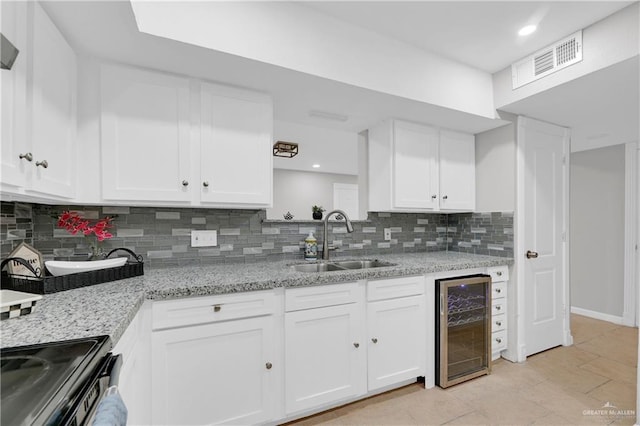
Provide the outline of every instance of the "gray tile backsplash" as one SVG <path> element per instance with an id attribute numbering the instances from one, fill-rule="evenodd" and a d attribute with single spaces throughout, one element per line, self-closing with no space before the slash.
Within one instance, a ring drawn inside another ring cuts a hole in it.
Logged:
<path id="1" fill-rule="evenodd" d="M 251 262 L 275 259 L 302 260 L 305 235 L 312 231 L 321 245 L 322 241 L 322 222 L 298 221 L 267 221 L 265 210 L 240 210 L 134 207 L 59 206 L 6 202 L 1 202 L 0 233 L 2 257 L 6 257 L 20 242 L 25 241 L 41 251 L 45 259 L 82 257 L 88 252 L 87 243 L 82 236 L 73 236 L 56 227 L 56 216 L 65 210 L 77 210 L 92 218 L 115 216 L 112 232 L 114 237 L 101 243 L 105 251 L 118 247 L 128 248 L 142 255 L 149 266 L 172 266 L 198 264 Z M 445 250 L 513 257 L 513 213 L 418 214 L 414 213 L 369 213 L 368 220 L 354 222 L 354 233 L 347 233 L 342 222 L 329 222 L 328 239 L 336 249 L 331 255 L 337 257 Z M 218 246 L 191 248 L 190 234 L 192 230 L 218 230 Z M 391 228 L 391 241 L 384 241 L 384 228 Z"/>

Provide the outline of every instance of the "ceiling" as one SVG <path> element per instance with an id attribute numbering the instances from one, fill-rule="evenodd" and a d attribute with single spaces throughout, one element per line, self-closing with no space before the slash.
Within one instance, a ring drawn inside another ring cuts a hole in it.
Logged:
<path id="1" fill-rule="evenodd" d="M 549 45 L 576 31 L 584 28 L 629 5 L 629 1 L 442 1 L 313 1 L 300 3 L 306 6 L 352 24 L 387 36 L 493 74 L 525 56 Z M 539 30 L 526 37 L 517 36 L 518 29 L 529 24 L 536 24 Z"/>
<path id="2" fill-rule="evenodd" d="M 278 120 L 355 132 L 360 132 L 382 119 L 397 117 L 472 133 L 477 133 L 504 125 L 506 121 L 490 119 L 353 86 L 268 64 L 138 32 L 130 3 L 126 1 L 44 1 L 43 7 L 76 51 L 91 56 L 268 92 L 273 96 L 275 116 Z M 306 7 L 413 45 L 490 72 L 502 69 L 512 62 L 624 7 L 631 2 L 456 2 L 315 2 L 303 3 Z M 637 60 L 634 77 L 632 67 L 578 80 L 510 105 L 504 110 L 576 128 L 574 133 L 588 137 L 615 133 L 616 126 L 626 126 L 625 134 L 638 133 L 637 119 L 623 122 L 619 119 L 638 110 Z M 519 27 L 541 17 L 540 30 L 526 39 L 518 39 L 515 33 Z M 310 110 L 339 112 L 350 117 L 344 122 L 308 116 Z"/>

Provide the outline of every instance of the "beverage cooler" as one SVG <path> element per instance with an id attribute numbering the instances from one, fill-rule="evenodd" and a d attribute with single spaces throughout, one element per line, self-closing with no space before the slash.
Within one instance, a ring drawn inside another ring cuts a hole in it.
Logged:
<path id="1" fill-rule="evenodd" d="M 491 322 L 491 277 L 486 274 L 436 280 L 436 385 L 445 388 L 482 375 L 489 374 L 491 367 L 490 330 Z"/>

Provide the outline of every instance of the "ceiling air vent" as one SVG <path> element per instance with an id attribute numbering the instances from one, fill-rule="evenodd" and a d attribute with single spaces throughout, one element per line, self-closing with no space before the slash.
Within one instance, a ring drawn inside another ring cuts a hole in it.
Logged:
<path id="1" fill-rule="evenodd" d="M 543 49 L 513 64 L 512 65 L 512 76 L 513 90 L 578 62 L 582 61 L 582 30 Z"/>

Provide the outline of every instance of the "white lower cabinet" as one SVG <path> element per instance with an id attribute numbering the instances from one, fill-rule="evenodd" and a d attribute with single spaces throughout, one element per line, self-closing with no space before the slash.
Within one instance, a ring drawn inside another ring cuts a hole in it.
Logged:
<path id="1" fill-rule="evenodd" d="M 341 400 L 351 399 L 366 392 L 366 347 L 364 343 L 364 327 L 362 315 L 363 300 L 361 296 L 358 300 L 335 306 L 325 306 L 285 313 L 285 402 L 287 415 L 326 406 Z M 347 293 L 352 292 L 354 284 L 337 284 L 328 286 L 288 290 L 287 300 L 291 294 L 304 293 L 306 301 L 317 300 L 332 300 L 327 294 Z M 316 294 L 309 294 L 310 288 Z"/>
<path id="2" fill-rule="evenodd" d="M 272 421 L 276 417 L 279 388 L 278 383 L 283 365 L 277 358 L 276 315 L 264 315 L 262 307 L 270 304 L 274 297 L 271 292 L 251 292 L 241 295 L 228 295 L 155 302 L 153 308 L 152 357 L 152 424 L 257 424 Z M 185 318 L 192 318 L 193 325 L 186 325 Z M 203 313 L 206 309 L 211 313 L 208 319 Z M 241 315 L 255 315 L 259 312 L 263 314 L 244 318 Z M 193 315 L 188 316 L 190 302 Z M 251 303 L 242 303 L 244 296 Z"/>
<path id="3" fill-rule="evenodd" d="M 370 302 L 367 307 L 368 339 L 368 390 L 373 390 L 389 386 L 410 379 L 425 375 L 426 355 L 426 313 L 424 296 L 415 296 L 374 302 Z"/>

